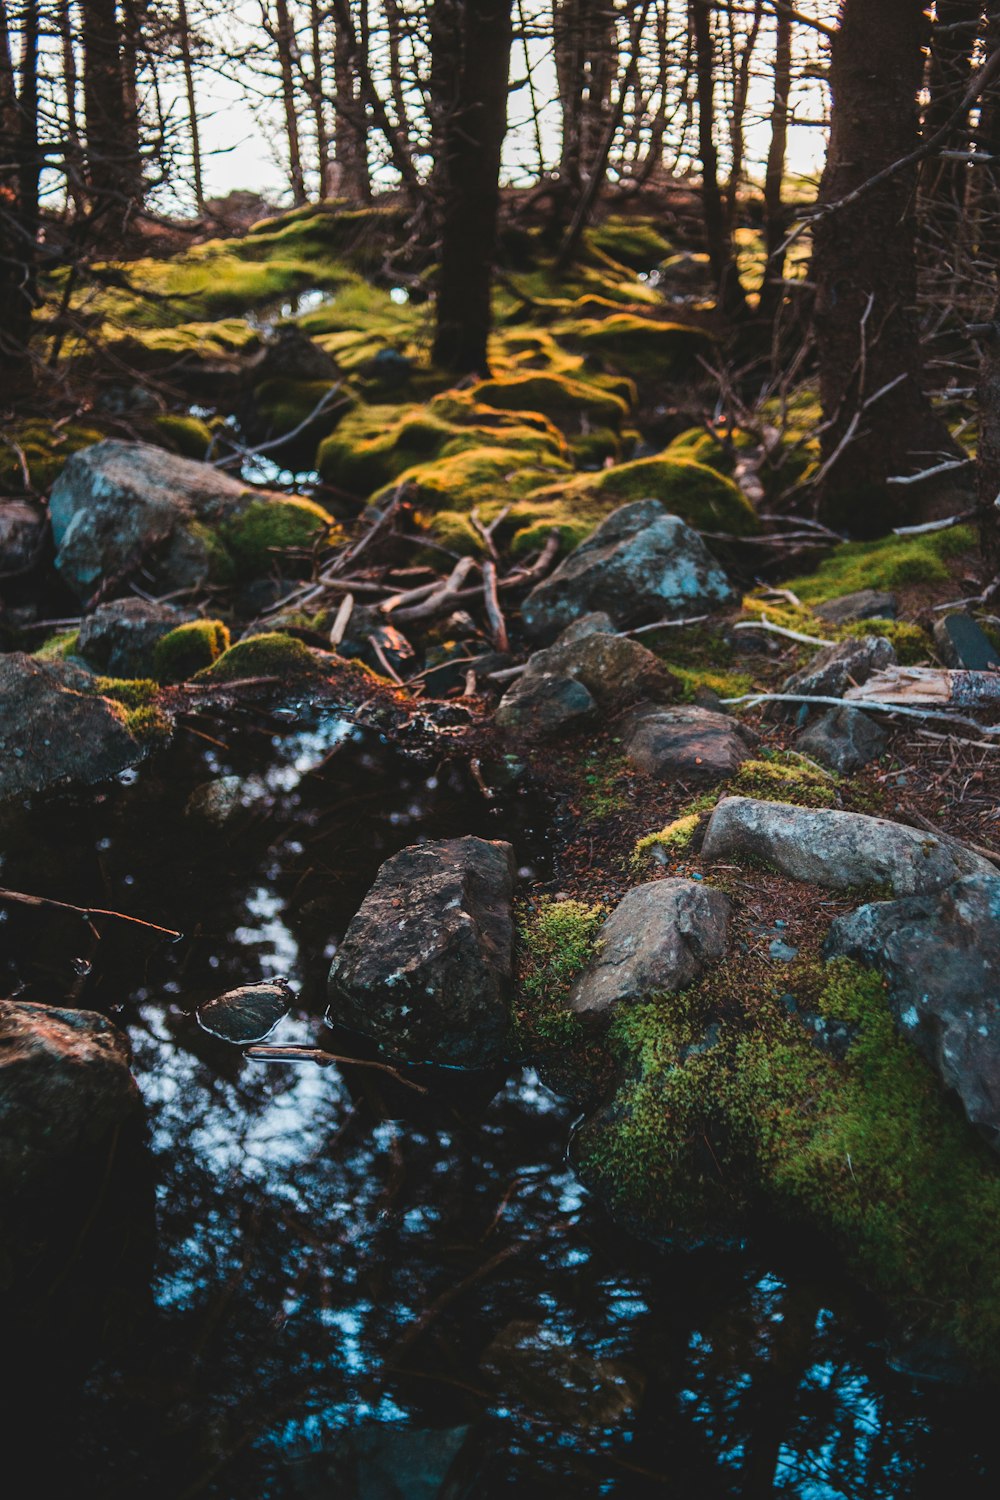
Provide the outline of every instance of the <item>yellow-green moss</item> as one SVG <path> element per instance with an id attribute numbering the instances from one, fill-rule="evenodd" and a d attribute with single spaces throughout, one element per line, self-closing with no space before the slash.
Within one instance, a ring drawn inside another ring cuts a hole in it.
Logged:
<path id="1" fill-rule="evenodd" d="M 175 683 L 185 681 L 217 660 L 230 647 L 230 634 L 227 626 L 219 620 L 197 620 L 182 624 L 161 638 L 154 647 L 154 669 L 158 682 Z"/>
<path id="2" fill-rule="evenodd" d="M 678 380 L 696 371 L 698 354 L 711 355 L 713 338 L 704 330 L 624 312 L 604 318 L 580 318 L 563 320 L 554 331 L 567 347 L 640 379 L 664 381 Z"/>
<path id="3" fill-rule="evenodd" d="M 34 654 L 39 660 L 62 660 L 75 654 L 78 646 L 79 630 L 71 630 L 53 634 Z"/>
<path id="4" fill-rule="evenodd" d="M 470 546 L 461 550 L 481 550 L 481 544 L 468 527 L 468 516 L 477 506 L 484 521 L 493 520 L 500 510 L 550 480 L 554 473 L 565 472 L 568 481 L 572 475 L 567 465 L 530 447 L 522 450 L 492 444 L 443 455 L 439 459 L 405 470 L 396 482 L 405 483 L 419 519 L 436 539 L 443 541 L 447 534 L 470 535 Z M 508 537 L 526 511 L 515 503 L 504 534 Z M 378 504 L 392 493 L 393 485 L 373 495 L 373 504 Z"/>
<path id="5" fill-rule="evenodd" d="M 892 536 L 876 541 L 843 543 L 821 562 L 815 573 L 790 580 L 786 586 L 806 604 L 812 605 L 865 589 L 896 589 L 910 585 L 941 582 L 949 577 L 947 562 L 975 547 L 974 534 L 970 527 L 962 526 L 940 532 L 907 538 Z"/>
<path id="6" fill-rule="evenodd" d="M 129 710 L 146 708 L 156 703 L 159 691 L 159 684 L 151 679 L 126 679 L 98 676 L 93 680 L 93 690 L 100 695 L 113 700 Z"/>
<path id="7" fill-rule="evenodd" d="M 894 649 L 899 663 L 903 665 L 912 665 L 929 660 L 932 649 L 932 641 L 928 632 L 920 625 L 914 622 L 885 619 L 868 619 L 850 622 L 837 630 L 838 639 L 871 636 L 888 638 Z"/>
<path id="8" fill-rule="evenodd" d="M 198 682 L 221 683 L 256 677 L 298 678 L 318 671 L 316 660 L 304 642 L 280 632 L 268 632 L 249 637 L 231 646 L 211 665 L 200 670 L 193 679 Z"/>
<path id="9" fill-rule="evenodd" d="M 677 665 L 668 649 L 663 655 L 669 663 L 671 671 L 682 684 L 681 699 L 686 702 L 695 702 L 701 693 L 707 691 L 715 694 L 721 699 L 740 697 L 753 691 L 753 680 L 750 673 L 697 668 Z"/>
<path id="10" fill-rule="evenodd" d="M 218 528 L 218 540 L 233 561 L 237 577 L 253 577 L 265 574 L 277 565 L 287 565 L 296 561 L 294 553 L 312 555 L 316 548 L 330 540 L 334 523 L 328 513 L 313 501 L 292 497 L 254 500 L 242 511 Z"/>
<path id="11" fill-rule="evenodd" d="M 574 1045 L 582 1039 L 582 1021 L 566 1007 L 572 984 L 595 954 L 607 909 L 599 902 L 591 905 L 575 900 L 553 901 L 545 897 L 534 909 L 521 911 L 518 926 L 518 954 L 519 998 L 515 1008 L 515 1030 L 521 1045 L 530 1050 L 548 1046 Z"/>
<path id="12" fill-rule="evenodd" d="M 170 740 L 173 730 L 173 718 L 158 704 L 159 684 L 149 679 L 118 679 L 98 676 L 93 680 L 92 690 L 110 702 L 117 716 L 128 732 L 140 745 L 150 750 L 162 747 Z"/>
<path id="13" fill-rule="evenodd" d="M 783 760 L 773 759 L 747 760 L 742 764 L 729 783 L 730 790 L 735 794 L 810 807 L 829 807 L 837 805 L 836 779 L 833 774 L 805 764 L 802 757 L 790 758 Z"/>
<path id="14" fill-rule="evenodd" d="M 153 421 L 157 436 L 171 450 L 185 457 L 200 461 L 205 459 L 212 442 L 212 433 L 206 422 L 189 414 L 170 413 L 157 415 Z"/>
<path id="15" fill-rule="evenodd" d="M 658 229 L 654 220 L 646 217 L 611 216 L 587 231 L 587 241 L 615 261 L 636 271 L 650 272 L 671 253 L 672 247 Z"/>
<path id="16" fill-rule="evenodd" d="M 49 422 L 33 417 L 5 424 L 4 435 L 8 441 L 0 443 L 0 492 L 14 494 L 24 491 L 24 477 L 18 449 L 24 457 L 32 490 L 40 493 L 47 492 L 58 477 L 69 457 L 76 452 L 103 440 L 105 434 L 95 428 L 79 423 L 67 423 L 56 428 Z"/>

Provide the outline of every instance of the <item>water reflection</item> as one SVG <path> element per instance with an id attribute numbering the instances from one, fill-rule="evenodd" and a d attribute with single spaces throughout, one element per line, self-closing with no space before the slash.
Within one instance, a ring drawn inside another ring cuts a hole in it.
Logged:
<path id="1" fill-rule="evenodd" d="M 283 726 L 247 716 L 212 746 L 192 735 L 164 760 L 142 768 L 136 783 L 50 804 L 7 830 L 0 867 L 4 884 L 74 902 L 122 908 L 185 932 L 181 943 L 104 921 L 97 941 L 73 914 L 0 908 L 0 977 L 27 998 L 113 1009 L 130 1031 L 147 1114 L 158 1220 L 151 1300 L 142 1325 L 123 1347 L 94 1342 L 74 1465 L 74 1491 L 116 1497 L 378 1496 L 377 1473 L 448 1476 L 449 1495 L 503 1496 L 790 1495 L 812 1500 L 992 1492 L 999 1472 L 990 1396 L 917 1385 L 886 1366 L 876 1314 L 811 1245 L 784 1240 L 727 1254 L 672 1255 L 635 1244 L 594 1215 L 564 1159 L 571 1119 L 529 1068 L 506 1079 L 421 1074 L 431 1093 L 421 1097 L 372 1067 L 255 1064 L 198 1028 L 194 1009 L 212 994 L 268 975 L 287 974 L 302 998 L 271 1038 L 356 1055 L 357 1039 L 322 1031 L 323 979 L 330 954 L 383 858 L 418 836 L 514 833 L 519 857 L 546 872 L 537 808 L 513 795 L 495 811 L 451 762 L 420 763 L 330 717 Z M 196 787 L 227 778 L 241 791 L 217 822 L 184 812 Z M 594 1388 L 576 1414 L 566 1396 L 583 1372 Z"/>

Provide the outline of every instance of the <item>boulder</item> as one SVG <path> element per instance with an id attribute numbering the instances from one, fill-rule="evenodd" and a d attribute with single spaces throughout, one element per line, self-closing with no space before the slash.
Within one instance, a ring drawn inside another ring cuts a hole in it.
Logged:
<path id="1" fill-rule="evenodd" d="M 522 606 L 522 620 L 530 636 L 549 639 L 588 612 L 605 612 L 619 630 L 645 621 L 707 612 L 732 597 L 730 582 L 697 533 L 656 500 L 641 500 L 622 507 L 606 518 L 586 541 L 579 545 L 550 576 L 536 585 Z"/>
<path id="2" fill-rule="evenodd" d="M 635 887 L 624 897 L 601 929 L 599 951 L 570 993 L 569 1008 L 581 1015 L 605 1016 L 620 1005 L 637 1003 L 656 993 L 675 992 L 692 983 L 708 965 L 722 959 L 728 950 L 732 903 L 724 893 L 701 882 L 677 878 L 668 878 Z"/>
<path id="3" fill-rule="evenodd" d="M 139 1093 L 129 1069 L 129 1048 L 126 1036 L 100 1014 L 0 999 L 0 1194 L 15 1193 L 33 1184 L 58 1163 L 96 1145 L 140 1106 Z"/>
<path id="4" fill-rule="evenodd" d="M 580 617 L 565 627 L 559 635 L 556 644 L 567 644 L 595 634 L 616 634 L 616 628 L 609 615 L 604 611 L 595 611 Z"/>
<path id="5" fill-rule="evenodd" d="M 466 1067 L 488 1067 L 502 1060 L 508 1052 L 513 986 L 513 921 L 511 907 L 516 869 L 511 845 L 468 837 L 430 842 L 410 847 L 386 861 L 348 930 L 330 968 L 328 1021 L 363 1032 L 400 1060 Z"/>
<path id="6" fill-rule="evenodd" d="M 503 732 L 527 738 L 540 738 L 584 721 L 598 708 L 614 711 L 640 699 L 670 699 L 680 686 L 655 655 L 637 643 L 622 636 L 599 632 L 556 644 L 532 655 L 522 676 L 516 680 L 498 705 L 496 723 Z"/>
<path id="7" fill-rule="evenodd" d="M 116 600 L 103 604 L 82 621 L 76 651 L 97 672 L 111 677 L 126 678 L 146 678 L 153 672 L 155 647 L 158 641 L 181 624 L 194 618 L 193 612 L 135 597 Z"/>
<path id="8" fill-rule="evenodd" d="M 890 1005 L 901 1032 L 913 1041 L 949 1088 L 957 1093 L 969 1119 L 1000 1151 L 1000 871 L 967 876 L 941 891 L 863 907 L 834 921 L 825 948 L 826 957 L 843 956 L 880 971 L 887 980 Z"/>
<path id="9" fill-rule="evenodd" d="M 830 624 L 844 624 L 866 619 L 896 619 L 897 601 L 893 594 L 872 589 L 866 589 L 823 602 L 815 606 L 813 612 L 819 618 Z"/>
<path id="10" fill-rule="evenodd" d="M 796 739 L 796 748 L 835 772 L 848 774 L 878 758 L 885 751 L 890 735 L 870 716 L 854 707 L 832 708 Z"/>
<path id="11" fill-rule="evenodd" d="M 896 664 L 896 655 L 892 644 L 883 637 L 866 636 L 861 638 L 852 638 L 821 649 L 807 666 L 787 679 L 780 691 L 786 693 L 821 696 L 841 697 L 848 687 L 863 684 L 874 672 Z"/>
<path id="12" fill-rule="evenodd" d="M 727 715 L 697 706 L 679 705 L 666 708 L 644 703 L 630 716 L 623 727 L 623 751 L 630 764 L 649 775 L 664 780 L 717 782 L 732 776 L 751 753 L 751 732 Z"/>
<path id="13" fill-rule="evenodd" d="M 69 587 L 83 600 L 91 596 L 100 583 L 114 583 L 143 563 L 154 568 L 158 581 L 167 589 L 201 588 L 221 562 L 244 573 L 267 572 L 273 563 L 273 548 L 304 546 L 331 522 L 325 511 L 310 502 L 249 489 L 244 482 L 207 464 L 188 459 L 148 444 L 107 440 L 71 455 L 50 495 L 50 513 L 56 548 L 56 566 Z"/>
<path id="14" fill-rule="evenodd" d="M 0 499 L 0 578 L 16 576 L 30 571 L 40 558 L 44 542 L 46 527 L 45 513 L 25 499 Z"/>
<path id="15" fill-rule="evenodd" d="M 734 858 L 764 861 L 785 876 L 834 889 L 886 884 L 897 895 L 910 895 L 939 889 L 968 874 L 993 874 L 994 866 L 961 843 L 884 819 L 831 809 L 818 809 L 741 797 L 727 797 L 718 803 L 709 822 L 701 852 L 705 862 Z"/>
<path id="16" fill-rule="evenodd" d="M 147 748 L 127 729 L 124 711 L 116 704 L 94 692 L 79 691 L 77 684 L 89 681 L 85 671 L 59 662 L 43 662 L 22 653 L 0 654 L 0 801 L 40 791 L 63 782 L 94 783 L 116 774 L 142 760 Z"/>

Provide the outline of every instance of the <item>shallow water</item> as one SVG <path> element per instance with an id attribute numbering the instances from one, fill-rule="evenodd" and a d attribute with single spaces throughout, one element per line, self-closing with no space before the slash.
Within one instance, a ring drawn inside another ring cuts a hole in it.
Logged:
<path id="1" fill-rule="evenodd" d="M 184 933 L 178 942 L 104 918 L 98 940 L 76 915 L 0 907 L 0 985 L 24 998 L 103 1009 L 128 1027 L 148 1116 L 148 1146 L 125 1190 L 155 1196 L 155 1245 L 141 1308 L 121 1338 L 94 1337 L 82 1352 L 79 1385 L 60 1422 L 73 1451 L 74 1492 L 108 1497 L 497 1496 L 795 1495 L 804 1499 L 993 1493 L 999 1469 L 991 1397 L 912 1379 L 890 1368 L 876 1310 L 810 1246 L 789 1241 L 681 1256 L 636 1244 L 593 1212 L 564 1162 L 571 1117 L 528 1068 L 504 1078 L 420 1073 L 421 1095 L 371 1067 L 256 1064 L 197 1027 L 195 1006 L 232 986 L 284 973 L 300 998 L 271 1040 L 304 1041 L 371 1058 L 358 1039 L 325 1031 L 321 1019 L 328 959 L 384 857 L 419 838 L 469 833 L 513 837 L 526 883 L 551 880 L 542 808 L 521 794 L 489 805 L 455 763 L 418 762 L 334 717 L 300 723 L 257 713 L 184 732 L 176 749 L 111 786 L 44 805 L 3 833 L 0 884 L 78 904 L 124 910 Z M 223 775 L 240 778 L 237 812 L 223 832 L 184 812 L 193 787 Z M 439 1492 L 427 1476 L 451 1462 L 451 1488 Z"/>

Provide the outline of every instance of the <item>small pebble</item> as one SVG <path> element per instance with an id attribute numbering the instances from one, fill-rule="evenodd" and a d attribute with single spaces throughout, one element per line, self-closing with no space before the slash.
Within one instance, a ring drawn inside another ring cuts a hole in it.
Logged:
<path id="1" fill-rule="evenodd" d="M 775 939 L 770 945 L 769 951 L 771 959 L 778 962 L 789 962 L 796 958 L 799 950 L 779 939 Z"/>

